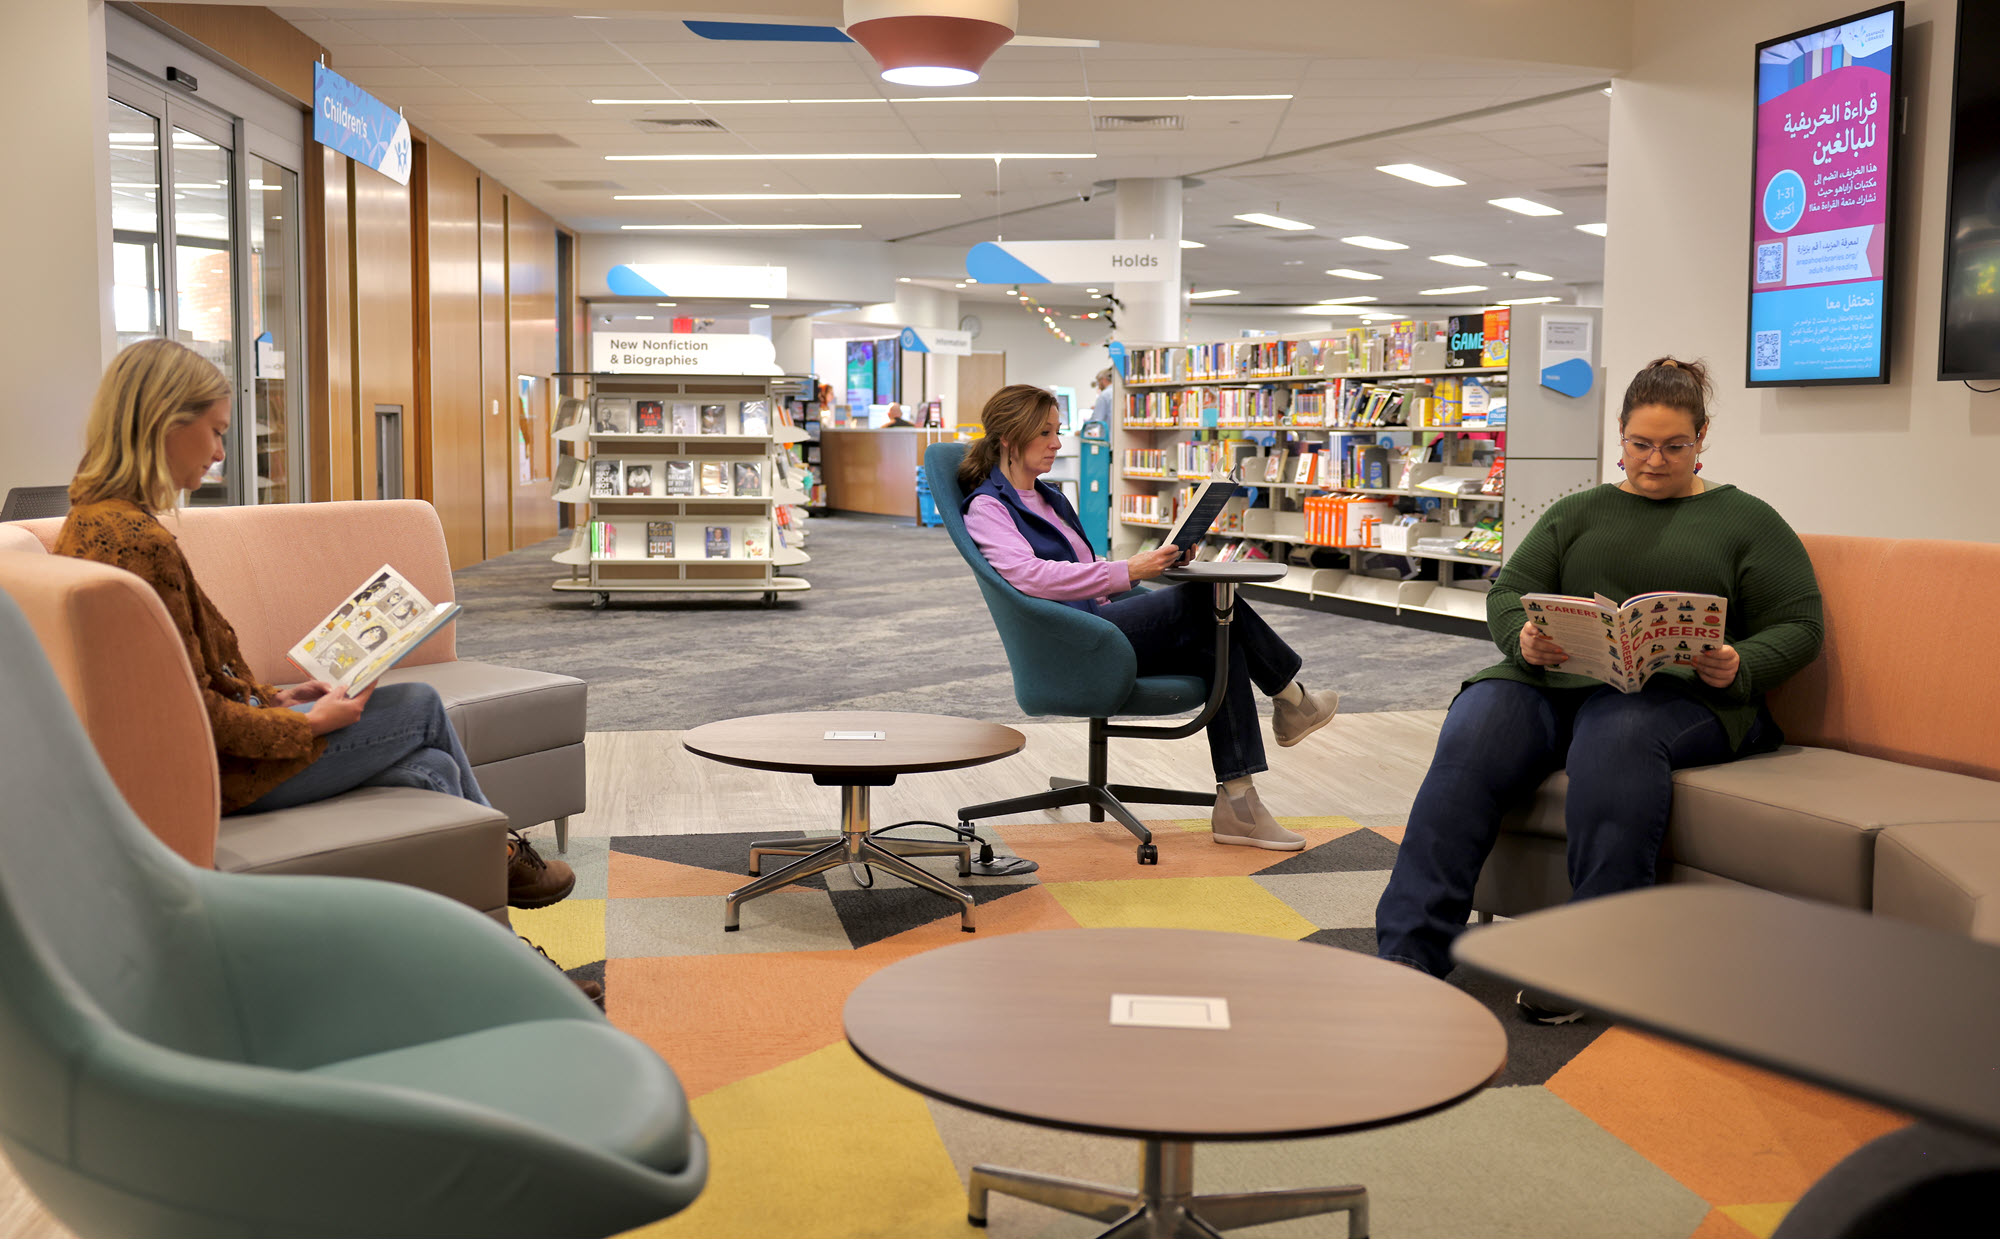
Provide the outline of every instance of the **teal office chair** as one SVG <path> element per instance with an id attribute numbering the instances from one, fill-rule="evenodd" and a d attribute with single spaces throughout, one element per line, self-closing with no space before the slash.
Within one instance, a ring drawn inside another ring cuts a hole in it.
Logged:
<path id="1" fill-rule="evenodd" d="M 1139 864 L 1158 864 L 1151 834 L 1124 803 L 1213 806 L 1216 793 L 1108 783 L 1108 741 L 1112 738 L 1179 739 L 1201 731 L 1221 707 L 1227 685 L 1229 608 L 1234 594 L 1219 603 L 1215 670 L 1207 684 L 1193 676 L 1137 676 L 1136 655 L 1126 637 L 1109 621 L 1063 604 L 1027 596 L 1009 584 L 993 569 L 965 529 L 957 471 L 967 447 L 961 443 L 938 443 L 926 449 L 924 464 L 945 529 L 974 573 L 1008 657 L 1018 704 L 1027 714 L 1079 716 L 1089 719 L 1088 778 L 1051 777 L 1049 791 L 961 808 L 958 818 L 967 826 L 979 819 L 1075 805 L 1089 805 L 1090 821 L 1103 821 L 1107 814 L 1137 837 Z M 1111 724 L 1111 717 L 1179 714 L 1198 709 L 1194 719 L 1174 726 Z"/>
<path id="2" fill-rule="evenodd" d="M 576 988 L 485 916 L 445 898 L 405 886 L 356 879 L 233 875 L 193 868 L 157 841 L 123 802 L 76 719 L 18 606 L 0 592 L 0 1141 L 21 1178 L 57 1218 L 82 1235 L 594 1235 L 614 1234 L 679 1211 L 701 1191 L 707 1152 L 673 1072 L 645 1045 L 613 1029 Z"/>

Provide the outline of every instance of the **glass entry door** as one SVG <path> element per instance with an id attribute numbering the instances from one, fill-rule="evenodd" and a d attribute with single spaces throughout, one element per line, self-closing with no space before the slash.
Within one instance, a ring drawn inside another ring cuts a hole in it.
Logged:
<path id="1" fill-rule="evenodd" d="M 109 77 L 115 329 L 120 347 L 155 335 L 179 341 L 215 364 L 230 383 L 235 405 L 228 455 L 187 499 L 191 506 L 277 502 L 299 498 L 302 464 L 296 450 L 302 423 L 301 383 L 286 380 L 302 372 L 302 260 L 298 172 L 259 154 L 246 154 L 244 122 L 201 105 L 147 78 L 113 67 Z"/>

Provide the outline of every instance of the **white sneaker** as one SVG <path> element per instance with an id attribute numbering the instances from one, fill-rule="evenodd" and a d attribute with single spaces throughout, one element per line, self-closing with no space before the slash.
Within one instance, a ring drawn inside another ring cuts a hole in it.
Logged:
<path id="1" fill-rule="evenodd" d="M 1220 785 L 1212 818 L 1212 838 L 1215 843 L 1248 846 L 1277 851 L 1298 851 L 1304 847 L 1305 838 L 1282 828 L 1263 806 L 1254 787 L 1238 797 L 1231 797 Z"/>
<path id="2" fill-rule="evenodd" d="M 1294 746 L 1330 721 L 1336 714 L 1339 701 L 1339 692 L 1330 690 L 1304 691 L 1302 702 L 1295 706 L 1281 699 L 1274 699 L 1273 732 L 1278 745 L 1282 747 Z"/>

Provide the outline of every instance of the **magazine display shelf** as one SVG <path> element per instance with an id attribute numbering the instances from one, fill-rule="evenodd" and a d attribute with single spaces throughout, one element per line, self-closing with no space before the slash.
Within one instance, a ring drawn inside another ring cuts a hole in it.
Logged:
<path id="1" fill-rule="evenodd" d="M 588 387 L 582 420 L 553 432 L 554 439 L 575 445 L 585 472 L 582 482 L 556 492 L 553 499 L 584 509 L 570 546 L 551 558 L 571 571 L 552 583 L 555 591 L 594 595 L 596 608 L 607 607 L 614 595 L 632 593 L 759 594 L 768 607 L 781 595 L 809 590 L 812 583 L 783 571 L 811 562 L 802 548 L 804 525 L 796 516 L 780 541 L 780 507 L 802 511 L 808 497 L 790 480 L 790 445 L 807 440 L 806 432 L 785 422 L 780 411 L 797 380 L 775 376 L 585 375 Z M 755 463 L 761 467 L 762 495 L 594 495 L 595 462 L 602 460 L 653 464 L 661 474 L 667 461 L 690 462 L 698 478 L 702 464 Z M 727 432 L 595 431 L 599 399 L 639 402 L 725 406 Z M 740 405 L 745 400 L 767 401 L 770 434 L 740 434 Z M 673 556 L 648 556 L 648 523 L 672 522 L 675 531 Z M 591 554 L 591 530 L 601 520 L 619 527 L 618 555 Z M 714 525 L 731 527 L 730 556 L 707 557 L 703 532 Z M 762 525 L 768 552 L 754 558 L 740 554 L 743 526 Z"/>
<path id="2" fill-rule="evenodd" d="M 1501 435 L 1507 480 L 1503 495 L 1445 495 L 1415 488 L 1364 489 L 1325 483 L 1244 481 L 1243 486 L 1273 495 L 1272 508 L 1247 511 L 1293 513 L 1306 495 L 1323 493 L 1442 498 L 1454 525 L 1468 525 L 1499 509 L 1503 541 L 1500 558 L 1441 552 L 1327 545 L 1272 528 L 1230 530 L 1208 536 L 1207 544 L 1237 541 L 1259 544 L 1272 561 L 1288 565 L 1285 580 L 1250 588 L 1276 598 L 1327 599 L 1484 624 L 1487 572 L 1499 566 L 1550 503 L 1598 483 L 1604 399 L 1600 353 L 1601 311 L 1594 307 L 1516 306 L 1511 314 L 1509 365 L 1445 369 L 1356 371 L 1330 368 L 1326 373 L 1180 379 L 1154 377 L 1121 384 L 1115 398 L 1114 463 L 1124 462 L 1126 449 L 1165 449 L 1171 459 L 1177 444 L 1206 430 L 1275 438 L 1279 447 L 1296 447 L 1342 435 L 1382 437 Z M 1440 426 L 1293 425 L 1274 420 L 1221 421 L 1212 429 L 1133 418 L 1131 394 L 1184 389 L 1277 389 L 1276 405 L 1294 401 L 1298 392 L 1327 391 L 1340 379 L 1389 385 L 1442 378 L 1478 378 L 1507 400 L 1507 421 L 1496 428 L 1477 423 Z M 1582 397 L 1563 396 L 1540 385 L 1544 323 L 1550 316 L 1568 323 L 1589 320 L 1589 360 L 1595 380 Z M 1119 469 L 1117 492 L 1123 495 L 1158 494 L 1170 509 L 1173 489 L 1209 476 Z M 1122 504 L 1114 508 L 1113 557 L 1133 555 L 1150 532 L 1172 524 L 1122 517 Z M 1395 555 L 1437 564 L 1437 580 L 1404 581 L 1394 570 L 1365 568 L 1369 555 Z M 1342 553 L 1346 567 L 1314 567 L 1296 561 L 1318 549 Z M 1129 344 L 1130 349 L 1249 343 L 1236 341 Z M 1327 340 L 1329 332 L 1284 337 L 1288 340 Z M 1458 466 L 1444 471 L 1464 476 L 1475 472 Z"/>

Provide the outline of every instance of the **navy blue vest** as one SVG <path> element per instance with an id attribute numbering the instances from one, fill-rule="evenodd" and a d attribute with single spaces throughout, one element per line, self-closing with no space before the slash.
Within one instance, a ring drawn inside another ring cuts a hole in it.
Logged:
<path id="1" fill-rule="evenodd" d="M 1006 507 L 1018 530 L 1039 558 L 1074 563 L 1079 562 L 1074 547 L 1058 528 L 1042 517 L 1026 509 L 1012 485 L 995 468 L 981 484 L 965 494 L 961 506 L 961 515 L 968 511 L 973 499 L 982 495 L 995 497 Z M 1060 490 L 1037 479 L 1035 489 L 1052 510 L 1088 544 L 1076 512 Z M 1092 599 L 1051 600 L 1095 614 L 1099 605 Z"/>

